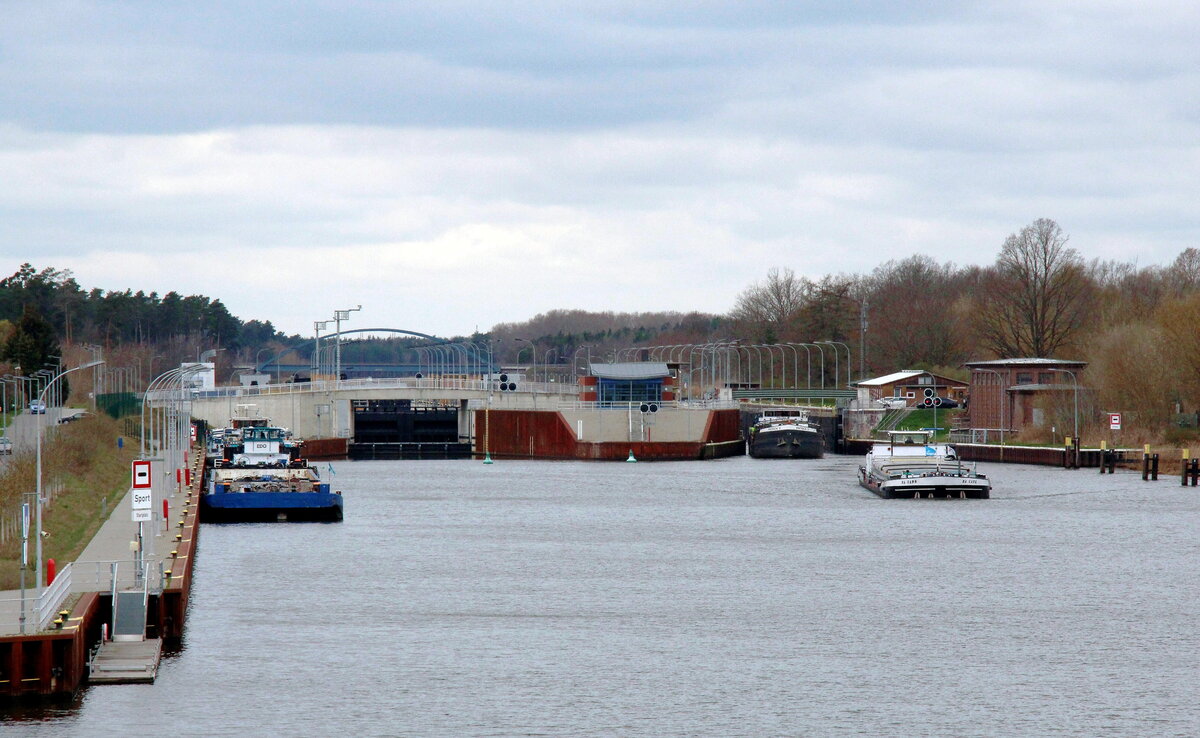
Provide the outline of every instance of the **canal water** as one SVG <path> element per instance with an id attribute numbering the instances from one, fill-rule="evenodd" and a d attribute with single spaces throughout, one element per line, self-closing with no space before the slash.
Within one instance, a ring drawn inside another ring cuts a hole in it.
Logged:
<path id="1" fill-rule="evenodd" d="M 345 522 L 203 527 L 185 641 L 164 663 L 156 685 L 88 687 L 73 704 L 9 713 L 0 729 L 4 736 L 159 736 L 331 735 L 360 736 L 1107 735 L 1200 735 L 1200 513 L 1200 492 L 1169 480 L 1146 484 L 1136 475 L 983 464 L 996 486 L 988 501 L 880 500 L 854 483 L 858 458 L 834 457 L 816 461 L 733 459 L 707 462 L 641 463 L 422 461 L 334 463 L 333 483 L 346 494 Z"/>

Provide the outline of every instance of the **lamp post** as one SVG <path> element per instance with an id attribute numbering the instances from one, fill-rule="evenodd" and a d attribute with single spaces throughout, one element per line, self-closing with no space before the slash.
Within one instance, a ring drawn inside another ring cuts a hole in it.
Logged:
<path id="1" fill-rule="evenodd" d="M 44 585 L 42 570 L 42 509 L 43 505 L 42 494 L 42 422 L 43 413 L 37 414 L 36 437 L 36 520 L 35 528 L 36 538 L 36 586 L 40 596 L 41 590 Z M 80 370 L 104 364 L 104 360 L 96 360 L 64 371 L 51 378 L 38 396 L 39 402 L 44 403 L 44 395 L 59 379 L 67 374 Z"/>
<path id="2" fill-rule="evenodd" d="M 256 373 L 261 373 L 259 362 L 259 357 L 264 351 L 268 351 L 272 350 L 268 347 L 266 348 L 261 348 L 256 352 L 255 359 L 255 366 L 254 368 Z"/>
<path id="3" fill-rule="evenodd" d="M 7 388 L 10 375 L 4 375 L 0 380 L 0 422 L 4 423 L 0 431 L 0 437 L 6 437 L 8 409 L 7 396 Z"/>
<path id="4" fill-rule="evenodd" d="M 976 371 L 994 374 L 998 377 L 998 386 L 1000 390 L 999 405 L 1000 403 L 1001 445 L 1003 446 L 1005 442 L 1005 435 L 1006 426 L 1004 421 L 1005 417 L 1005 407 L 1007 404 L 1007 394 L 1003 387 L 1004 383 L 1003 375 L 999 371 L 990 369 L 976 368 Z M 1003 448 L 1000 453 L 1003 454 Z"/>
<path id="5" fill-rule="evenodd" d="M 536 374 L 536 351 L 534 343 L 528 339 L 519 337 L 514 337 L 514 341 L 520 341 L 528 344 L 531 354 L 531 362 L 534 366 L 533 370 Z M 518 351 L 514 360 L 519 367 L 520 361 L 519 362 L 520 353 L 525 349 L 522 346 Z"/>
<path id="6" fill-rule="evenodd" d="M 340 386 L 341 374 L 340 333 L 341 335 L 340 325 L 341 321 L 349 319 L 349 313 L 356 311 L 360 311 L 362 307 L 361 304 L 356 307 L 342 310 L 335 310 L 334 320 L 336 324 L 335 343 L 336 341 L 335 374 L 335 379 L 339 384 L 334 386 Z"/>
<path id="7" fill-rule="evenodd" d="M 820 359 L 820 369 L 819 373 L 821 381 L 821 389 L 825 388 L 825 358 L 823 347 L 818 343 L 810 343 L 806 344 L 797 344 L 804 346 L 812 346 L 818 350 Z"/>
<path id="8" fill-rule="evenodd" d="M 312 376 L 310 379 L 315 382 L 317 376 L 321 374 L 320 357 L 320 331 L 325 329 L 332 320 L 326 320 L 324 321 L 314 321 L 315 346 L 313 354 L 312 371 Z"/>
<path id="9" fill-rule="evenodd" d="M 1078 434 L 1079 432 L 1078 414 L 1079 416 L 1078 403 L 1078 384 L 1076 374 L 1070 370 L 1050 368 L 1049 371 L 1057 373 L 1066 373 L 1071 377 L 1074 391 L 1074 433 L 1073 437 L 1076 450 L 1080 447 Z M 1078 459 L 1076 459 L 1076 466 L 1078 466 Z"/>
<path id="10" fill-rule="evenodd" d="M 819 343 L 831 345 L 836 347 L 839 346 L 845 349 L 847 356 L 847 387 L 849 387 L 852 382 L 851 367 L 852 359 L 849 345 L 843 342 L 828 340 L 816 342 Z M 836 359 L 837 353 L 835 347 L 835 377 L 839 374 L 836 365 Z"/>
<path id="11" fill-rule="evenodd" d="M 580 351 L 587 349 L 588 362 L 590 366 L 590 345 L 582 344 L 573 352 L 572 359 L 572 370 L 577 378 L 579 375 L 577 364 L 578 355 Z"/>

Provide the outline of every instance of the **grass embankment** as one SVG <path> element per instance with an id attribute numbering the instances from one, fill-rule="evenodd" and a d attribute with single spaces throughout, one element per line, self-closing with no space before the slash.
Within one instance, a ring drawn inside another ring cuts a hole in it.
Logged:
<path id="1" fill-rule="evenodd" d="M 63 487 L 43 509 L 43 528 L 49 535 L 43 539 L 43 560 L 55 559 L 59 566 L 76 559 L 92 539 L 130 483 L 130 463 L 136 454 L 133 444 L 127 442 L 124 449 L 117 448 L 120 425 L 106 415 L 98 415 L 68 424 L 57 426 L 44 437 L 42 451 L 42 477 L 44 489 L 58 481 Z M 36 465 L 34 452 L 24 452 L 10 457 L 0 473 L 0 514 L 11 516 L 19 513 L 21 503 L 33 498 L 23 498 L 22 493 L 36 490 Z M 0 545 L 0 590 L 19 588 L 21 543 L 19 531 L 14 538 Z M 32 584 L 34 561 L 33 522 L 31 518 L 30 561 L 26 576 L 27 585 Z"/>

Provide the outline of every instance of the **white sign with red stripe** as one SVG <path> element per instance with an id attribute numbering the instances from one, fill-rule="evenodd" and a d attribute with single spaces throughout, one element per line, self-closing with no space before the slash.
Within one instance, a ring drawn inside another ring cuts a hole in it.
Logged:
<path id="1" fill-rule="evenodd" d="M 132 463 L 132 489 L 149 489 L 152 487 L 151 478 L 151 461 L 147 460 L 134 460 Z"/>
<path id="2" fill-rule="evenodd" d="M 1122 422 L 1122 413 L 1109 413 L 1110 430 L 1120 430 Z"/>

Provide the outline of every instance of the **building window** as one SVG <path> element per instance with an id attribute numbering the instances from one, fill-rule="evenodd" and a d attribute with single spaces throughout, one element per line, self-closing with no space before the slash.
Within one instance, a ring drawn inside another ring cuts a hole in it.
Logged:
<path id="1" fill-rule="evenodd" d="M 1049 372 L 1043 372 L 1038 374 L 1038 382 L 1041 384 L 1052 384 L 1054 380 L 1053 379 L 1053 374 Z"/>
<path id="2" fill-rule="evenodd" d="M 907 391 L 904 396 L 909 399 L 915 398 L 915 392 L 913 391 Z"/>
<path id="3" fill-rule="evenodd" d="M 899 387 L 894 387 L 894 397 L 900 398 L 904 396 L 903 390 Z"/>
<path id="4" fill-rule="evenodd" d="M 918 385 L 927 385 L 932 384 L 933 378 L 930 376 L 918 376 Z"/>
<path id="5" fill-rule="evenodd" d="M 598 402 L 606 404 L 623 403 L 662 402 L 662 379 L 634 380 L 619 380 L 600 378 L 598 382 Z"/>
<path id="6" fill-rule="evenodd" d="M 1018 372 L 1016 375 L 1016 384 L 1033 384 L 1033 373 L 1029 372 Z"/>

